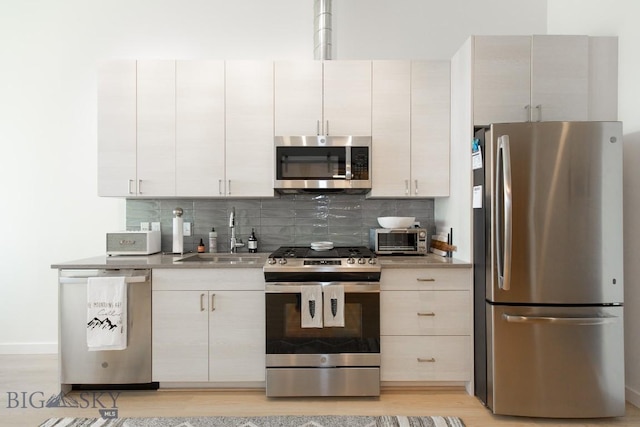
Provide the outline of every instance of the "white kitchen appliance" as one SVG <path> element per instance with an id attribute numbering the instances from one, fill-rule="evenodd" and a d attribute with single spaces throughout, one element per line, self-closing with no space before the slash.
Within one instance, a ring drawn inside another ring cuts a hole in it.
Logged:
<path id="1" fill-rule="evenodd" d="M 151 231 L 131 231 L 111 232 L 106 234 L 106 252 L 108 256 L 119 255 L 150 255 L 161 251 L 161 233 L 158 229 Z"/>

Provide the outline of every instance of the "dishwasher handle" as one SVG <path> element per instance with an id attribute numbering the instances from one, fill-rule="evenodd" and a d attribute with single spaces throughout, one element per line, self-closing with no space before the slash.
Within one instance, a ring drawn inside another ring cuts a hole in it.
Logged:
<path id="1" fill-rule="evenodd" d="M 59 277 L 59 284 L 76 284 L 81 283 L 86 284 L 89 277 Z M 131 276 L 125 277 L 125 283 L 129 284 L 134 283 L 143 283 L 149 281 L 149 275 L 145 275 L 143 276 Z M 100 276 L 90 276 L 93 277 L 102 277 Z"/>

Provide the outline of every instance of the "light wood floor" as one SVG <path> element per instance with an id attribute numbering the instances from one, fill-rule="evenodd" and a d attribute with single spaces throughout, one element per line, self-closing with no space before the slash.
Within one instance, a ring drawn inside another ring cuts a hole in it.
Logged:
<path id="1" fill-rule="evenodd" d="M 117 397 L 118 417 L 171 416 L 207 416 L 219 415 L 236 416 L 337 414 L 360 415 L 447 415 L 462 417 L 467 427 L 511 426 L 515 427 L 536 426 L 614 426 L 623 427 L 640 426 L 640 409 L 628 404 L 625 418 L 598 420 L 548 420 L 494 416 L 475 399 L 462 390 L 384 390 L 380 398 L 303 398 L 267 399 L 262 390 L 218 391 L 125 391 Z M 0 426 L 36 426 L 49 417 L 99 417 L 98 409 L 90 407 L 85 409 L 69 408 L 35 408 L 58 392 L 57 375 L 57 357 L 50 355 L 0 355 Z M 110 398 L 106 395 L 99 399 L 107 407 L 112 407 Z M 77 395 L 77 400 L 84 405 L 81 396 Z"/>

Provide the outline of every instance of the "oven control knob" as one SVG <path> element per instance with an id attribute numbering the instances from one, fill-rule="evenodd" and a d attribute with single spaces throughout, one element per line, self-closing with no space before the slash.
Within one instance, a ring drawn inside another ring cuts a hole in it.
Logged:
<path id="1" fill-rule="evenodd" d="M 286 258 L 282 258 L 278 260 L 279 264 L 283 265 L 287 263 L 287 262 Z"/>
<path id="2" fill-rule="evenodd" d="M 363 258 L 359 258 L 358 260 L 358 264 L 365 264 L 366 262 L 367 261 Z"/>
<path id="3" fill-rule="evenodd" d="M 276 259 L 273 258 L 269 258 L 268 260 L 268 264 L 270 264 L 271 265 L 276 263 L 277 262 Z"/>
<path id="4" fill-rule="evenodd" d="M 374 258 L 370 258 L 368 261 L 369 264 L 376 264 L 376 259 Z"/>
<path id="5" fill-rule="evenodd" d="M 355 263 L 355 259 L 353 257 L 349 257 L 347 260 L 347 264 L 353 264 Z"/>

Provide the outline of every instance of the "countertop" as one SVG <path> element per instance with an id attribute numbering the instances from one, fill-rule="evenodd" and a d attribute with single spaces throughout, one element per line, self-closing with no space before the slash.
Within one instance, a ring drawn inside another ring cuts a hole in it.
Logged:
<path id="1" fill-rule="evenodd" d="M 193 254 L 176 255 L 162 254 L 157 254 L 146 256 L 108 256 L 104 255 L 53 264 L 50 268 L 59 269 L 98 269 L 111 268 L 115 269 L 126 268 L 137 269 L 152 268 L 262 268 L 266 262 L 269 253 L 239 253 L 237 256 L 258 257 L 249 261 L 217 262 L 197 261 L 199 262 L 177 261 L 180 259 Z M 471 268 L 471 263 L 451 258 L 445 258 L 432 254 L 424 256 L 379 256 L 378 260 L 383 268 Z M 228 254 L 220 253 L 221 258 Z"/>

